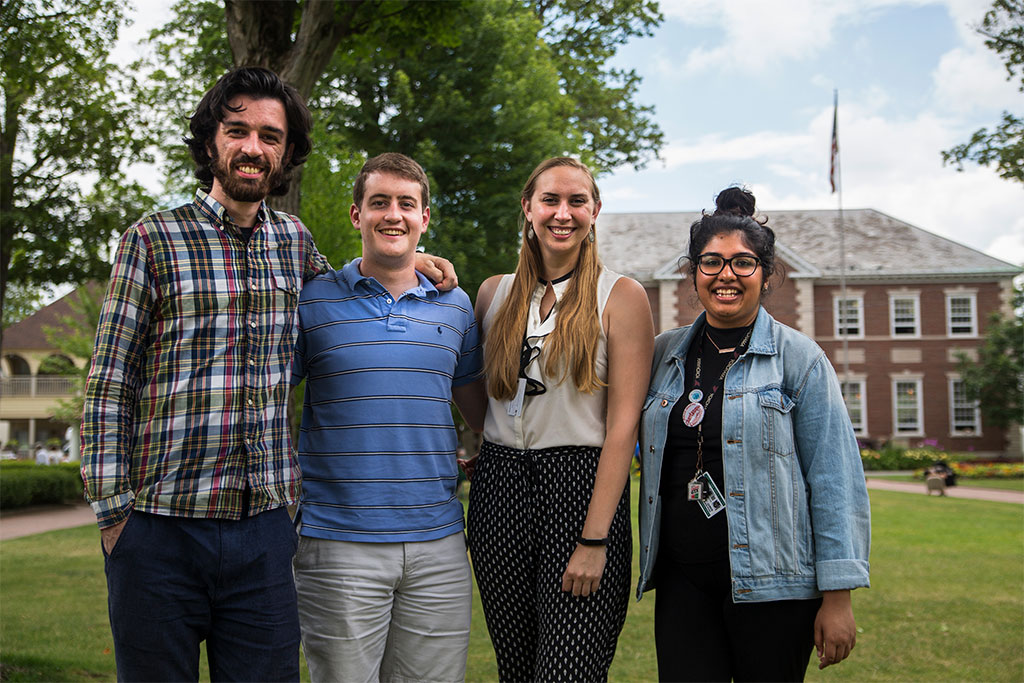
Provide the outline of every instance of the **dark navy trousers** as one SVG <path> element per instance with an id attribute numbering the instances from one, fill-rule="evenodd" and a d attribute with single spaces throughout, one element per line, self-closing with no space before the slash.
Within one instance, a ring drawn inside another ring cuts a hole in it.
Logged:
<path id="1" fill-rule="evenodd" d="M 299 629 L 292 563 L 298 539 L 285 507 L 236 521 L 162 516 L 135 511 L 130 516 L 112 552 L 105 556 L 110 621 L 114 639 L 118 681 L 194 681 L 198 679 L 200 643 L 205 639 L 212 681 L 297 681 L 299 677 Z"/>

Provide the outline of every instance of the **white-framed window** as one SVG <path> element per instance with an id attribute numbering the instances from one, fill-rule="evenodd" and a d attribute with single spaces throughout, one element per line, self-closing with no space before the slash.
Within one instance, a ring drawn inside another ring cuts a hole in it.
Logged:
<path id="1" fill-rule="evenodd" d="M 923 434 L 923 414 L 920 378 L 893 378 L 893 434 L 899 436 L 917 436 Z"/>
<path id="2" fill-rule="evenodd" d="M 865 436 L 867 432 L 867 418 L 866 409 L 865 382 L 861 379 L 852 379 L 841 384 L 844 401 L 855 432 L 858 436 Z"/>
<path id="3" fill-rule="evenodd" d="M 968 399 L 965 382 L 953 375 L 949 380 L 950 431 L 953 436 L 981 436 L 981 417 L 978 401 Z"/>
<path id="4" fill-rule="evenodd" d="M 863 309 L 863 296 L 848 296 L 844 299 L 837 294 L 833 300 L 834 322 L 835 337 L 841 337 L 845 334 L 849 338 L 863 338 L 864 334 Z"/>
<path id="5" fill-rule="evenodd" d="M 976 293 L 970 292 L 947 292 L 946 297 L 947 329 L 947 334 L 952 337 L 977 337 Z"/>
<path id="6" fill-rule="evenodd" d="M 889 298 L 890 304 L 891 333 L 893 337 L 920 337 L 919 294 L 891 293 Z"/>

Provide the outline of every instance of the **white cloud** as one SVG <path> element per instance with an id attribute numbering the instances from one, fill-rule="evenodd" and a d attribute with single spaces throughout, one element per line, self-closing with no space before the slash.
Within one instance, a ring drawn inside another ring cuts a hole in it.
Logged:
<path id="1" fill-rule="evenodd" d="M 806 134 L 789 134 L 770 131 L 764 131 L 748 135 L 731 138 L 718 134 L 703 136 L 694 142 L 680 141 L 671 142 L 662 152 L 666 167 L 671 169 L 686 165 L 766 158 L 774 159 L 791 155 L 793 150 L 803 148 L 812 143 L 812 139 Z"/>
<path id="2" fill-rule="evenodd" d="M 834 30 L 841 22 L 860 23 L 869 20 L 875 11 L 892 6 L 916 6 L 935 4 L 937 0 L 730 0 L 662 0 L 661 8 L 666 17 L 692 26 L 720 28 L 725 34 L 721 43 L 711 47 L 702 46 L 690 50 L 680 64 L 675 65 L 676 73 L 696 73 L 709 68 L 731 68 L 758 71 L 777 61 L 806 58 L 819 52 L 832 42 Z M 951 0 L 965 5 L 967 0 Z"/>
<path id="3" fill-rule="evenodd" d="M 845 127 L 841 125 L 840 141 L 843 201 L 846 208 L 873 208 L 1007 261 L 1018 263 L 1024 261 L 1024 219 L 1019 210 L 1022 198 L 1019 184 L 998 179 L 992 169 L 973 167 L 959 173 L 943 165 L 938 150 L 948 147 L 957 135 L 947 121 L 926 111 L 911 119 L 896 121 L 865 113 L 854 105 L 846 109 Z M 827 181 L 827 167 L 818 154 L 807 156 L 806 149 L 791 155 L 805 174 L 795 174 L 789 169 L 756 185 L 760 207 L 783 209 L 834 208 L 838 198 L 830 193 Z M 825 142 L 830 124 L 831 111 L 824 111 L 809 123 L 806 137 Z"/>
<path id="4" fill-rule="evenodd" d="M 1016 83 L 1005 80 L 1007 73 L 998 55 L 981 45 L 981 49 L 958 47 L 943 55 L 932 75 L 935 90 L 934 95 L 936 105 L 955 115 L 968 114 L 978 110 L 983 111 L 995 109 L 1019 109 L 1024 98 L 1017 90 Z"/>

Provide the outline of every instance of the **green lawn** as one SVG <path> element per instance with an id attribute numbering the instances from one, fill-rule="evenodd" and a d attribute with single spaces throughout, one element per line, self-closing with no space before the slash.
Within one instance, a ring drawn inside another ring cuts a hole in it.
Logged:
<path id="1" fill-rule="evenodd" d="M 959 478 L 956 487 L 964 489 L 971 488 L 998 489 L 1024 492 L 1024 478 L 1015 478 L 999 479 L 995 478 L 977 479 L 971 479 Z M 924 485 L 924 481 L 909 475 L 888 475 L 884 476 L 876 476 L 875 478 L 888 481 L 913 482 Z M 872 479 L 872 473 L 867 471 L 866 476 Z"/>
<path id="2" fill-rule="evenodd" d="M 807 672 L 809 681 L 848 680 L 1021 681 L 1024 675 L 1024 506 L 871 490 L 873 516 L 872 589 L 855 591 L 854 602 L 859 630 L 857 647 L 849 661 L 821 672 L 812 665 Z M 96 528 L 92 526 L 0 542 L 0 681 L 81 681 L 114 680 L 114 661 L 107 619 L 103 567 Z M 632 603 L 610 676 L 611 681 L 647 681 L 657 679 L 653 645 L 653 594 L 648 594 L 641 603 Z M 475 605 L 467 681 L 493 681 L 496 671 L 478 600 Z"/>

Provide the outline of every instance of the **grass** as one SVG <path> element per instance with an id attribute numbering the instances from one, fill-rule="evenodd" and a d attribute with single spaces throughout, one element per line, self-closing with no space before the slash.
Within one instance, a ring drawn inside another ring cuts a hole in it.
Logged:
<path id="1" fill-rule="evenodd" d="M 1024 540 L 1024 506 L 873 490 L 871 494 L 873 517 L 872 588 L 853 593 L 859 631 L 857 648 L 846 663 L 819 672 L 813 664 L 808 671 L 808 681 L 854 680 L 1017 681 L 1024 679 Z M 0 542 L 0 681 L 81 681 L 114 680 L 114 661 L 107 617 L 103 565 L 94 526 Z M 648 681 L 657 679 L 653 642 L 653 594 L 638 603 L 633 601 L 610 674 L 611 681 Z M 475 599 L 467 681 L 494 681 L 497 673 L 479 604 Z"/>
<path id="2" fill-rule="evenodd" d="M 1018 478 L 1000 479 L 996 478 L 978 479 L 972 479 L 958 478 L 956 488 L 977 488 L 1006 490 L 1024 492 L 1024 478 Z M 908 475 L 887 475 L 883 477 L 881 476 L 875 478 L 883 479 L 889 481 L 912 482 L 924 485 L 924 480 Z M 866 476 L 872 479 L 872 473 L 867 471 Z"/>

